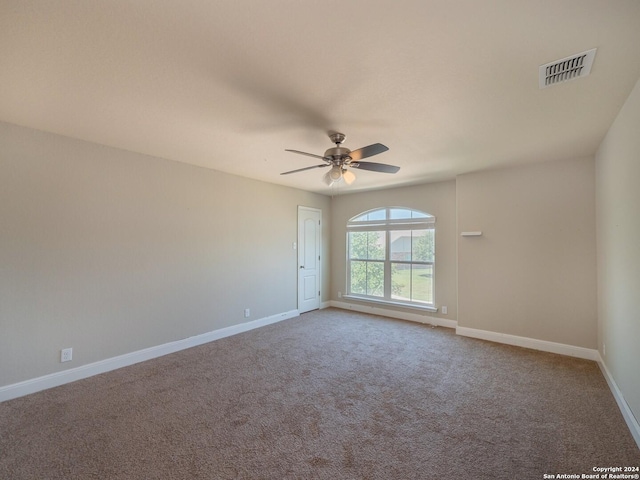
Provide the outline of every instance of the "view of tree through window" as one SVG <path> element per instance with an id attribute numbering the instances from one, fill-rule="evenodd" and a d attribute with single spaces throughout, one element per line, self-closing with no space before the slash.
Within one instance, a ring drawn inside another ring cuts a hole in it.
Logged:
<path id="1" fill-rule="evenodd" d="M 419 305 L 433 305 L 435 248 L 434 226 L 435 218 L 426 213 L 399 207 L 387 207 L 366 212 L 351 219 L 347 224 L 348 272 L 348 293 L 352 295 Z"/>
<path id="2" fill-rule="evenodd" d="M 384 232 L 370 231 L 363 232 L 350 232 L 349 235 L 351 266 L 351 289 L 352 293 L 382 297 L 384 293 L 384 273 L 385 247 L 385 239 Z"/>

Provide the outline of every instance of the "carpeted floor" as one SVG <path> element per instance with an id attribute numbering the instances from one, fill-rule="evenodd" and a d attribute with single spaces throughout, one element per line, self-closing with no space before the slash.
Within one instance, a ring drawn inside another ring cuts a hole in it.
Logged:
<path id="1" fill-rule="evenodd" d="M 330 308 L 185 351 L 0 404 L 0 479 L 14 479 L 542 479 L 544 474 L 589 474 L 597 466 L 640 466 L 640 454 L 597 365 L 593 362 L 459 337 L 453 331 Z"/>

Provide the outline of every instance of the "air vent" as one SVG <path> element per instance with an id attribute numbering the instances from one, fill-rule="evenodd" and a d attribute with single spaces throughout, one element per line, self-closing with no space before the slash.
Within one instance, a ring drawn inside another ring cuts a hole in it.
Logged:
<path id="1" fill-rule="evenodd" d="M 597 49 L 594 48 L 588 51 L 577 54 L 566 58 L 539 66 L 539 85 L 540 89 L 546 88 L 557 84 L 562 83 L 589 75 Z"/>

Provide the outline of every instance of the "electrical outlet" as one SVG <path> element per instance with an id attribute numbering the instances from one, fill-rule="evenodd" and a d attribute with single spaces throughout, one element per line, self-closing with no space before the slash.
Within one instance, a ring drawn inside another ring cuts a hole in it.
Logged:
<path id="1" fill-rule="evenodd" d="M 66 348 L 61 350 L 61 353 L 60 362 L 68 362 L 72 360 L 72 348 Z"/>
<path id="2" fill-rule="evenodd" d="M 247 307 L 244 311 L 244 316 L 245 318 L 249 318 L 250 316 L 250 309 L 248 308 Z"/>
<path id="3" fill-rule="evenodd" d="M 340 291 L 338 291 L 338 298 L 342 298 L 342 292 Z"/>
<path id="4" fill-rule="evenodd" d="M 606 356 L 606 346 L 603 342 L 603 356 Z"/>
<path id="5" fill-rule="evenodd" d="M 444 315 L 448 314 L 448 307 L 446 306 L 442 306 L 442 314 L 444 314 Z"/>

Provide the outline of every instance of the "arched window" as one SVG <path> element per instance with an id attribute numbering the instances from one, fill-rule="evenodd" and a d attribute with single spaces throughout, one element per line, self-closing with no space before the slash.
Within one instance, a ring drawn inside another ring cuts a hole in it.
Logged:
<path id="1" fill-rule="evenodd" d="M 435 221 L 435 217 L 423 212 L 402 207 L 385 207 L 364 212 L 350 219 L 347 224 L 347 295 L 357 298 L 426 307 L 434 307 Z"/>

